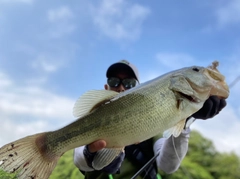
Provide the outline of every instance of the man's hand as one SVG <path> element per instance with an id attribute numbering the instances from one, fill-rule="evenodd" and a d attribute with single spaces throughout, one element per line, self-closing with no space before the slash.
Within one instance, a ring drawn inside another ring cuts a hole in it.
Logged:
<path id="1" fill-rule="evenodd" d="M 106 142 L 103 140 L 99 140 L 97 141 L 96 141 L 90 144 L 85 146 L 83 152 L 84 156 L 88 166 L 92 168 L 93 168 L 92 165 L 92 163 L 96 154 L 96 152 L 102 149 L 106 146 Z"/>
<path id="2" fill-rule="evenodd" d="M 88 149 L 90 153 L 94 153 L 97 152 L 97 151 L 102 149 L 106 147 L 106 141 L 102 140 L 97 140 L 99 141 L 96 141 L 88 145 Z"/>
<path id="3" fill-rule="evenodd" d="M 205 102 L 202 108 L 191 116 L 197 119 L 201 119 L 205 120 L 206 119 L 211 118 L 218 114 L 226 105 L 227 104 L 225 99 L 221 99 L 216 96 L 210 96 Z"/>

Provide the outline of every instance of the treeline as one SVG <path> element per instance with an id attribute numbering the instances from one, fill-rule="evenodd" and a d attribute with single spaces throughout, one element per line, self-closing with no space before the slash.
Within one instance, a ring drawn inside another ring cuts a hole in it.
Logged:
<path id="1" fill-rule="evenodd" d="M 182 162 L 180 167 L 178 171 L 172 174 L 168 175 L 160 171 L 161 175 L 163 179 L 181 179 L 185 178 L 192 179 L 240 179 L 240 157 L 233 153 L 221 153 L 216 150 L 213 144 L 210 140 L 203 137 L 200 133 L 196 131 L 192 131 L 189 143 L 189 148 L 188 152 L 186 156 Z"/>
<path id="2" fill-rule="evenodd" d="M 233 153 L 221 153 L 216 150 L 211 140 L 204 138 L 200 133 L 196 131 L 192 131 L 189 143 L 189 149 L 187 155 L 182 162 L 180 167 L 178 171 L 172 174 L 166 174 L 160 170 L 159 172 L 163 179 L 181 179 L 185 178 L 190 179 L 240 179 L 240 157 Z M 82 179 L 84 178 L 78 169 L 74 166 L 73 161 L 73 151 L 71 150 L 64 154 L 59 161 L 50 178 L 51 179 Z M 5 173 L 0 171 L 0 179 L 16 179 L 16 177 Z"/>

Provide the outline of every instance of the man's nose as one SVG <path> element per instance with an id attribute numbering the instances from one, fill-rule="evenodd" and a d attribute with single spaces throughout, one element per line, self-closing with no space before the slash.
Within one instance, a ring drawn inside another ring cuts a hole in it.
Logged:
<path id="1" fill-rule="evenodd" d="M 126 90 L 125 89 L 123 85 L 121 84 L 120 84 L 117 90 L 118 92 L 122 92 Z"/>

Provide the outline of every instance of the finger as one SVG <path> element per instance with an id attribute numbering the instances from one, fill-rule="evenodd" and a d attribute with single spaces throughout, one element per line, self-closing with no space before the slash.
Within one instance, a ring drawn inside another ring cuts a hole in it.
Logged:
<path id="1" fill-rule="evenodd" d="M 203 119 L 208 119 L 211 115 L 211 114 L 213 107 L 214 104 L 213 104 L 212 100 L 208 100 L 208 102 L 207 100 L 205 105 L 204 103 L 203 110 L 205 114 Z"/>
<path id="2" fill-rule="evenodd" d="M 219 98 L 216 96 L 212 96 L 211 98 L 212 106 L 210 110 L 208 111 L 210 112 L 208 116 L 208 117 L 212 118 L 213 117 L 217 114 L 219 113 L 220 98 Z"/>
<path id="3" fill-rule="evenodd" d="M 204 120 L 209 118 L 213 105 L 213 103 L 211 99 L 211 97 L 207 100 L 206 100 L 202 108 L 197 112 L 195 116 L 196 116 L 196 118 L 202 119 Z"/>
<path id="4" fill-rule="evenodd" d="M 219 107 L 219 111 L 221 111 L 227 104 L 225 99 L 221 99 L 220 102 Z"/>
<path id="5" fill-rule="evenodd" d="M 96 141 L 88 145 L 88 148 L 89 152 L 93 153 L 98 151 L 99 150 L 100 150 L 105 147 L 106 147 L 106 141 L 102 140 L 97 140 L 99 141 Z"/>

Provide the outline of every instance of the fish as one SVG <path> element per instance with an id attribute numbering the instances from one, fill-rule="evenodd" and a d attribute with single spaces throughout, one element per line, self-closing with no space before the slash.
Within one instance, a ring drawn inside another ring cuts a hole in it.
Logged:
<path id="1" fill-rule="evenodd" d="M 59 159 L 64 153 L 72 149 L 89 144 L 100 139 L 105 140 L 107 144 L 105 152 L 97 157 L 99 162 L 93 164 L 95 168 L 101 168 L 104 163 L 108 163 L 114 159 L 123 150 L 125 146 L 138 143 L 160 134 L 164 137 L 179 136 L 185 125 L 186 119 L 200 109 L 211 94 L 223 99 L 227 99 L 229 95 L 229 87 L 225 81 L 225 77 L 217 68 L 220 62 L 214 61 L 209 67 L 194 66 L 186 67 L 169 72 L 146 82 L 140 84 L 133 88 L 123 92 L 119 93 L 107 90 L 91 90 L 84 93 L 76 102 L 73 108 L 73 114 L 76 119 L 71 123 L 59 129 L 30 135 L 7 144 L 0 148 L 0 169 L 10 173 L 16 173 L 19 179 L 45 179 L 49 178 Z"/>

